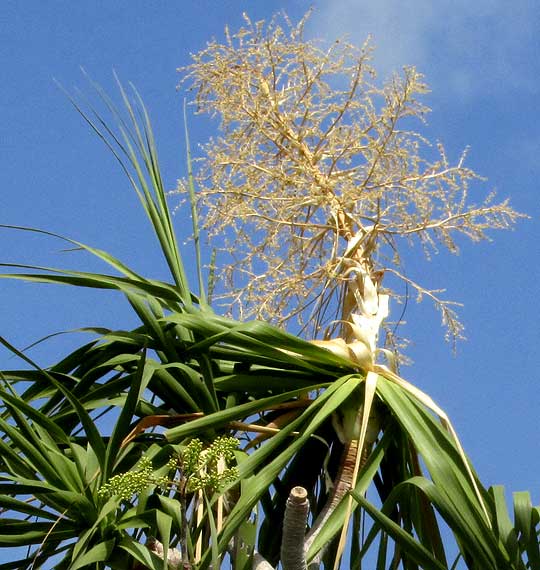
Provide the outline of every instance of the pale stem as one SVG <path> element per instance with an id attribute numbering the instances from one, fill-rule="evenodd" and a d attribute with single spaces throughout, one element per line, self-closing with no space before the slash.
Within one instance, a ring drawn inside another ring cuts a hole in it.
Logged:
<path id="1" fill-rule="evenodd" d="M 284 518 L 283 532 L 281 548 L 281 561 L 283 570 L 307 570 L 304 547 L 304 540 L 309 510 L 309 501 L 307 497 L 307 491 L 303 487 L 297 486 L 292 489 L 287 500 Z"/>

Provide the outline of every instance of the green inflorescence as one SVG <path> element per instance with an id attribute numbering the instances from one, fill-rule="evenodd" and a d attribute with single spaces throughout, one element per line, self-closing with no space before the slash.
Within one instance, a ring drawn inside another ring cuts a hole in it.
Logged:
<path id="1" fill-rule="evenodd" d="M 201 490 L 217 492 L 225 485 L 235 480 L 238 476 L 238 469 L 227 465 L 235 459 L 234 452 L 238 447 L 239 442 L 236 438 L 223 436 L 217 438 L 208 448 L 204 449 L 202 441 L 197 438 L 192 439 L 182 453 L 180 458 L 174 456 L 170 458 L 167 464 L 167 472 L 180 470 L 181 476 L 187 483 L 186 490 L 190 492 Z M 150 485 L 165 488 L 175 483 L 167 475 L 156 477 L 150 457 L 143 456 L 137 464 L 136 469 L 119 474 L 113 477 L 99 489 L 98 496 L 102 498 L 117 497 L 128 502 L 133 496 L 142 492 Z M 220 459 L 224 460 L 224 467 L 218 468 Z"/>
<path id="2" fill-rule="evenodd" d="M 226 465 L 234 460 L 234 451 L 238 448 L 239 442 L 236 438 L 221 436 L 216 439 L 207 449 L 203 450 L 203 443 L 198 439 L 192 439 L 182 454 L 182 467 L 185 475 L 188 480 L 188 491 L 202 490 L 219 491 L 221 487 L 237 479 L 239 470 L 235 467 L 230 467 Z M 221 470 L 217 467 L 221 458 L 226 464 Z"/>
<path id="3" fill-rule="evenodd" d="M 136 470 L 130 471 L 116 475 L 100 488 L 97 495 L 102 498 L 116 496 L 123 500 L 129 500 L 134 495 L 142 492 L 148 485 L 165 486 L 169 483 L 167 476 L 155 477 L 152 462 L 150 458 L 143 456 L 139 462 Z"/>
<path id="4" fill-rule="evenodd" d="M 181 468 L 187 478 L 198 471 L 200 459 L 203 449 L 203 444 L 201 440 L 197 438 L 193 438 L 183 451 L 181 457 Z"/>

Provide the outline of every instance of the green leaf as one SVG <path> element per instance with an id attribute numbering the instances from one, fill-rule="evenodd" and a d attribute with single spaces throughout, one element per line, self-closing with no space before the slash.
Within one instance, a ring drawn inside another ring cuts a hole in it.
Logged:
<path id="1" fill-rule="evenodd" d="M 432 554 L 404 530 L 381 511 L 375 507 L 359 493 L 355 491 L 351 491 L 351 495 L 358 504 L 365 509 L 368 514 L 391 536 L 398 542 L 401 548 L 418 564 L 425 570 L 448 570 L 443 565 L 434 558 Z"/>
<path id="2" fill-rule="evenodd" d="M 194 179 L 192 165 L 191 151 L 187 118 L 187 110 L 186 101 L 184 100 L 183 108 L 184 130 L 184 136 L 186 148 L 186 160 L 188 175 L 188 184 L 193 234 L 198 282 L 199 296 L 202 304 L 205 308 L 209 308 L 205 291 L 204 282 L 202 274 L 201 249 L 200 245 L 199 226 Z"/>
<path id="3" fill-rule="evenodd" d="M 59 382 L 50 374 L 41 368 L 2 337 L 0 337 L 0 343 L 2 344 L 46 377 L 51 384 L 62 393 L 69 402 L 75 411 L 85 430 L 89 442 L 95 450 L 98 459 L 102 466 L 105 456 L 105 447 L 101 435 L 98 430 L 93 421 L 79 401 L 63 384 Z"/>
<path id="4" fill-rule="evenodd" d="M 10 496 L 4 495 L 0 495 L 0 507 L 2 510 L 15 512 L 32 516 L 38 519 L 43 519 L 56 520 L 59 516 L 55 513 L 50 512 L 43 508 L 35 506 L 26 501 L 20 500 Z"/>
<path id="5" fill-rule="evenodd" d="M 521 553 L 527 553 L 529 568 L 540 568 L 540 546 L 538 524 L 540 521 L 540 511 L 539 507 L 532 507 L 530 493 L 525 491 L 513 493 L 513 497 L 515 528 L 518 538 Z"/>
<path id="6" fill-rule="evenodd" d="M 65 540 L 73 538 L 77 536 L 77 527 L 70 521 L 62 520 L 58 520 L 54 522 L 47 522 L 23 521 L 15 519 L 3 518 L 0 528 L 0 547 L 11 547 L 24 546 L 43 543 L 46 538 L 52 541 L 59 540 Z"/>
<path id="7" fill-rule="evenodd" d="M 297 389 L 281 394 L 257 400 L 222 410 L 191 421 L 183 425 L 169 429 L 165 433 L 166 439 L 171 443 L 181 442 L 185 438 L 208 430 L 221 428 L 231 421 L 244 419 L 261 410 L 269 408 L 280 403 L 305 394 L 305 389 Z"/>
<path id="8" fill-rule="evenodd" d="M 170 545 L 172 522 L 173 521 L 172 517 L 165 513 L 159 510 L 156 510 L 156 524 L 159 534 L 160 540 L 162 544 L 163 548 L 163 570 L 167 570 L 168 565 L 167 563 L 168 557 L 168 553 Z"/>
<path id="9" fill-rule="evenodd" d="M 220 559 L 218 545 L 218 534 L 214 518 L 212 507 L 205 493 L 204 497 L 206 508 L 206 513 L 210 529 L 210 540 L 211 562 L 211 568 L 221 568 Z"/>
<path id="10" fill-rule="evenodd" d="M 107 562 L 115 546 L 115 539 L 111 539 L 97 544 L 87 551 L 73 559 L 69 570 L 78 570 L 92 564 L 99 562 Z"/>
<path id="11" fill-rule="evenodd" d="M 486 545 L 492 541 L 492 534 L 489 528 L 489 523 L 486 519 L 467 471 L 455 442 L 426 409 L 402 388 L 380 376 L 378 388 L 378 392 L 392 411 L 394 416 L 408 435 L 420 455 L 425 462 L 430 474 L 441 493 L 447 496 L 449 501 L 457 505 L 463 518 L 467 518 L 469 526 L 474 527 L 474 532 Z M 482 489 L 483 499 L 486 503 L 490 498 L 486 491 Z"/>
<path id="12" fill-rule="evenodd" d="M 146 351 L 144 351 L 138 362 L 137 372 L 133 375 L 132 383 L 123 407 L 113 430 L 107 446 L 103 468 L 102 476 L 102 480 L 106 481 L 110 478 L 116 457 L 120 449 L 121 444 L 126 435 L 130 432 L 130 425 L 142 395 L 153 373 L 152 369 L 146 367 Z"/>
<path id="13" fill-rule="evenodd" d="M 39 283 L 46 283 L 71 286 L 119 291 L 125 294 L 134 293 L 147 294 L 174 303 L 183 302 L 176 290 L 170 285 L 163 282 L 152 280 L 137 280 L 133 278 L 125 278 L 104 274 L 84 272 L 31 265 L 0 263 L 0 267 L 26 269 L 32 271 L 28 273 L 0 273 L 0 278 L 9 279 L 15 279 L 23 281 Z"/>
<path id="14" fill-rule="evenodd" d="M 163 560 L 153 553 L 145 546 L 141 544 L 129 537 L 125 537 L 119 544 L 119 546 L 149 570 L 163 570 Z"/>
<path id="15" fill-rule="evenodd" d="M 148 114 L 137 92 L 133 89 L 137 108 L 135 109 L 118 79 L 118 85 L 129 120 L 124 120 L 122 115 L 99 86 L 91 81 L 96 91 L 109 109 L 117 123 L 119 135 L 115 135 L 100 115 L 92 109 L 95 120 L 82 110 L 81 106 L 70 96 L 72 104 L 115 156 L 137 194 L 142 205 L 151 223 L 177 287 L 179 294 L 186 306 L 190 306 L 192 302 L 187 280 L 173 228 L 170 213 L 167 206 L 166 197 L 160 173 L 156 147 Z M 141 122 L 137 119 L 136 110 L 143 117 Z"/>
<path id="16" fill-rule="evenodd" d="M 517 553 L 517 545 L 518 547 L 516 532 L 508 514 L 504 492 L 504 488 L 501 486 L 493 486 L 489 491 L 492 497 L 495 510 L 495 520 L 497 527 L 498 536 L 510 554 Z"/>

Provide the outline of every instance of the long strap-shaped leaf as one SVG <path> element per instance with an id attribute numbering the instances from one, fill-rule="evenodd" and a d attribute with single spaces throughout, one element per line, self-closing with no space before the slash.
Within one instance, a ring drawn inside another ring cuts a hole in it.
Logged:
<path id="1" fill-rule="evenodd" d="M 82 425 L 99 461 L 100 465 L 104 465 L 106 450 L 105 445 L 100 434 L 91 418 L 79 401 L 66 387 L 59 382 L 50 374 L 39 366 L 29 358 L 17 349 L 1 336 L 0 343 L 46 377 L 49 382 L 57 389 L 61 392 L 75 410 Z"/>
<path id="2" fill-rule="evenodd" d="M 384 366 L 376 365 L 373 369 L 386 379 L 398 385 L 429 409 L 435 413 L 440 418 L 443 425 L 449 432 L 456 446 L 464 466 L 481 508 L 484 514 L 486 524 L 491 528 L 491 523 L 487 508 L 461 443 L 455 430 L 448 416 L 433 400 L 430 396 L 409 382 L 405 380 Z"/>
<path id="3" fill-rule="evenodd" d="M 432 554 L 421 544 L 414 539 L 410 534 L 368 501 L 359 492 L 351 491 L 351 497 L 361 506 L 392 536 L 411 557 L 417 563 L 426 570 L 445 570 L 446 567 L 434 558 Z"/>
<path id="4" fill-rule="evenodd" d="M 67 95 L 74 107 L 114 155 L 135 190 L 152 225 L 174 280 L 187 306 L 192 304 L 188 282 L 174 231 L 159 167 L 157 152 L 152 129 L 147 111 L 137 91 L 131 85 L 136 102 L 134 106 L 117 77 L 118 86 L 130 120 L 124 120 L 123 116 L 98 84 L 89 80 L 117 122 L 119 135 L 114 132 L 98 112 L 90 106 L 92 118 L 68 92 Z"/>
<path id="5" fill-rule="evenodd" d="M 186 100 L 184 100 L 183 110 L 185 143 L 186 147 L 186 159 L 188 174 L 188 186 L 191 211 L 193 234 L 198 281 L 200 302 L 205 306 L 208 306 L 207 296 L 205 290 L 202 273 L 202 267 L 199 228 L 195 190 L 194 175 L 193 175 L 191 151 L 188 126 L 187 121 Z"/>
<path id="6" fill-rule="evenodd" d="M 0 274 L 0 278 L 17 279 L 32 282 L 59 284 L 101 289 L 115 289 L 125 293 L 137 291 L 176 303 L 183 302 L 172 286 L 163 282 L 145 279 L 140 281 L 133 278 L 119 277 L 111 275 L 76 271 L 31 265 L 19 264 L 0 263 L 0 267 L 16 268 L 30 270 L 37 273 L 7 273 Z"/>
<path id="7" fill-rule="evenodd" d="M 364 405 L 357 413 L 362 414 L 361 425 L 356 461 L 351 483 L 353 485 L 357 478 L 367 431 L 370 413 L 377 387 L 379 375 L 400 387 L 439 417 L 443 425 L 450 435 L 455 445 L 479 504 L 484 517 L 484 521 L 488 528 L 491 528 L 491 523 L 487 508 L 458 436 L 447 415 L 428 395 L 384 366 L 380 365 L 372 365 L 367 372 L 365 380 Z M 334 570 L 338 568 L 346 543 L 350 515 L 352 511 L 352 498 L 350 496 L 344 525 L 342 530 L 334 563 Z"/>

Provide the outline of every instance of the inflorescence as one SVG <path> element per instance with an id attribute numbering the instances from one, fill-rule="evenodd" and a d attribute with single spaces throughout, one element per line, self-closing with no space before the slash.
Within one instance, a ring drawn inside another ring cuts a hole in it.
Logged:
<path id="1" fill-rule="evenodd" d="M 236 438 L 223 436 L 217 438 L 210 446 L 204 449 L 202 441 L 197 438 L 191 440 L 179 457 L 172 456 L 167 463 L 167 473 L 179 471 L 179 477 L 185 484 L 178 487 L 184 488 L 189 492 L 201 491 L 218 492 L 227 484 L 232 482 L 238 478 L 238 468 L 228 466 L 235 458 L 234 453 L 240 443 Z M 114 476 L 98 490 L 98 495 L 101 499 L 115 496 L 122 500 L 129 501 L 133 496 L 141 493 L 149 486 L 153 485 L 157 487 L 166 488 L 178 484 L 178 480 L 172 479 L 167 475 L 156 476 L 151 459 L 144 455 L 134 469 Z"/>

